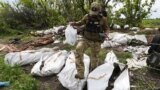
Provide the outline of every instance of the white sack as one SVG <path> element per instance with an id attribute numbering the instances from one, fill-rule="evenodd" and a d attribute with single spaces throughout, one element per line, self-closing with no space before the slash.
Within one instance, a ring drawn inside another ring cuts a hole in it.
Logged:
<path id="1" fill-rule="evenodd" d="M 75 45 L 75 44 L 77 40 L 77 30 L 72 27 L 73 26 L 68 25 L 65 31 L 66 42 L 71 45 Z"/>
<path id="2" fill-rule="evenodd" d="M 116 47 L 122 45 L 116 42 L 111 41 L 107 41 L 105 40 L 101 45 L 102 50 L 103 48 Z"/>
<path id="3" fill-rule="evenodd" d="M 34 50 L 29 50 L 18 52 L 12 52 L 5 55 L 5 63 L 11 65 L 9 66 L 20 65 L 24 65 L 36 62 L 38 62 L 42 56 L 48 57 L 52 55 L 54 51 L 53 49 L 47 48 L 42 48 L 44 49 Z"/>
<path id="4" fill-rule="evenodd" d="M 105 60 L 105 63 L 114 63 L 114 62 L 118 63 L 119 61 L 113 51 L 109 51 L 111 52 L 107 53 Z"/>
<path id="5" fill-rule="evenodd" d="M 147 39 L 145 35 L 136 35 L 135 34 L 134 39 L 139 40 L 145 43 L 145 44 L 149 43 L 147 41 Z"/>
<path id="6" fill-rule="evenodd" d="M 88 88 L 88 90 L 104 90 L 108 87 L 108 83 L 114 69 L 113 62 L 112 64 L 110 63 L 106 63 L 102 65 L 101 65 L 98 67 L 93 71 L 89 74 L 87 82 Z M 128 69 L 127 69 L 121 73 L 119 77 L 115 80 L 114 84 L 114 88 L 111 90 L 130 90 L 130 85 L 129 80 Z"/>
<path id="7" fill-rule="evenodd" d="M 88 90 L 105 90 L 106 89 L 108 85 L 108 81 L 110 77 L 112 74 L 112 72 L 114 68 L 113 64 L 106 63 L 104 64 L 99 66 L 89 74 L 87 82 Z"/>
<path id="8" fill-rule="evenodd" d="M 86 79 L 89 73 L 89 69 L 90 61 L 89 56 L 88 56 L 84 54 L 84 58 L 83 60 L 85 68 L 84 77 L 86 78 L 81 80 L 80 79 L 76 79 L 75 76 L 77 73 L 75 62 L 75 56 L 73 52 L 72 51 L 68 58 L 66 62 L 66 64 L 62 71 L 57 75 L 60 82 L 63 86 L 70 90 L 81 90 L 83 89 L 86 82 Z"/>
<path id="9" fill-rule="evenodd" d="M 118 34 L 114 36 L 112 40 L 112 41 L 116 42 L 120 44 L 126 45 L 131 36 L 130 36 L 126 34 L 116 33 Z"/>
<path id="10" fill-rule="evenodd" d="M 59 26 L 57 27 L 53 27 L 55 33 L 58 33 L 59 31 L 60 30 L 66 27 L 64 26 Z"/>
<path id="11" fill-rule="evenodd" d="M 44 57 L 46 56 L 42 57 L 41 56 L 41 60 L 35 64 L 31 71 L 32 76 L 33 75 L 44 76 L 49 76 L 50 75 L 59 73 L 63 66 L 64 66 L 65 62 L 66 59 L 68 55 L 66 50 L 61 50 L 63 51 L 59 51 L 55 53 L 49 57 Z M 41 66 L 43 65 L 43 67 Z M 41 67 L 41 71 L 40 69 Z M 42 63 L 43 61 L 43 64 Z"/>
<path id="12" fill-rule="evenodd" d="M 114 84 L 114 88 L 111 90 L 130 90 L 130 83 L 129 78 L 128 69 L 125 69 L 116 80 Z"/>
<path id="13" fill-rule="evenodd" d="M 134 58 L 129 59 L 125 60 L 127 61 L 128 68 L 130 68 L 134 70 L 147 66 L 146 59 L 147 61 L 147 57 L 145 57 L 141 58 L 140 60 L 138 60 Z"/>

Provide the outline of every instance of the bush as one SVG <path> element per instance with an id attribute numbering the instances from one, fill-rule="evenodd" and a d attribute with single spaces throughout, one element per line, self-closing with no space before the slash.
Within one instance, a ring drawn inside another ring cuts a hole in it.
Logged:
<path id="1" fill-rule="evenodd" d="M 0 80 L 3 81 L 8 81 L 12 84 L 10 86 L 5 89 L 8 90 L 8 89 L 11 90 L 36 90 L 37 86 L 37 84 L 36 80 L 29 75 L 25 74 L 25 73 L 19 66 L 11 67 L 5 64 L 4 65 L 3 58 L 5 57 L 1 56 L 0 57 Z"/>
<path id="2" fill-rule="evenodd" d="M 0 2 L 0 19 L 1 21 L 6 23 L 7 27 L 14 29 L 28 29 L 26 28 L 39 29 L 46 28 L 56 26 L 54 25 L 58 25 L 65 24 L 66 21 L 62 15 L 60 15 L 60 14 L 48 0 L 47 1 L 39 0 L 19 0 L 18 2 L 14 4 L 14 6 L 4 2 Z"/>

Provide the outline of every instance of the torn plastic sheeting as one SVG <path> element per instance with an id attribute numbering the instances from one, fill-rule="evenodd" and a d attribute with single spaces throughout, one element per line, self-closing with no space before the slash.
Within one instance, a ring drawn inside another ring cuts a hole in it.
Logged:
<path id="1" fill-rule="evenodd" d="M 129 46 L 125 48 L 122 50 L 126 51 L 138 54 L 139 54 L 143 55 L 141 54 L 145 55 L 143 54 L 148 54 L 149 46 L 138 46 L 132 47 L 134 46 Z"/>
<path id="2" fill-rule="evenodd" d="M 119 61 L 113 51 L 109 51 L 111 52 L 107 53 L 105 60 L 105 63 L 114 63 L 114 62 L 118 63 Z"/>
<path id="3" fill-rule="evenodd" d="M 90 61 L 89 56 L 88 56 L 84 54 L 84 58 L 83 60 L 85 68 L 84 77 L 86 78 L 81 80 L 80 79 L 76 79 L 75 76 L 77 72 L 75 62 L 75 56 L 73 52 L 71 52 L 71 53 L 67 59 L 66 64 L 62 71 L 57 75 L 59 80 L 63 86 L 70 90 L 81 90 L 83 89 L 85 84 L 86 84 L 87 77 L 89 73 L 89 69 Z"/>
<path id="4" fill-rule="evenodd" d="M 134 70 L 147 66 L 146 59 L 147 61 L 147 57 L 144 57 L 143 60 L 138 60 L 133 58 L 125 60 L 127 61 L 128 68 L 130 68 Z"/>
<path id="5" fill-rule="evenodd" d="M 133 58 L 130 58 L 126 60 L 127 62 L 128 68 L 135 69 L 133 70 L 147 66 L 146 62 L 147 58 L 146 54 L 148 54 L 148 51 L 149 47 L 147 46 L 138 46 L 134 47 L 130 46 L 126 48 L 124 48 L 124 51 L 128 51 L 133 53 L 132 54 Z"/>
<path id="6" fill-rule="evenodd" d="M 71 45 L 75 45 L 75 44 L 77 40 L 77 30 L 72 27 L 73 26 L 68 25 L 65 31 L 66 42 Z"/>
<path id="7" fill-rule="evenodd" d="M 114 69 L 113 62 L 112 64 L 110 63 L 106 63 L 104 64 L 99 66 L 93 71 L 89 74 L 87 82 L 88 86 L 88 90 L 106 90 L 106 89 L 108 86 L 109 80 L 111 76 Z M 129 80 L 128 69 L 127 69 L 123 71 L 118 77 L 115 81 L 114 84 L 114 88 L 111 90 L 130 90 L 130 84 Z"/>
<path id="8" fill-rule="evenodd" d="M 12 52 L 5 55 L 5 59 L 4 59 L 6 64 L 9 64 L 10 66 L 19 65 L 24 65 L 37 62 L 40 60 L 41 56 L 46 56 L 47 57 L 51 56 L 54 52 L 55 51 L 51 48 L 41 48 L 43 49 L 35 50 L 29 50 L 18 52 Z"/>
<path id="9" fill-rule="evenodd" d="M 64 66 L 66 59 L 68 55 L 68 52 L 66 50 L 62 50 L 57 52 L 56 52 L 52 55 L 49 57 L 44 57 L 46 56 L 42 57 L 41 56 L 41 60 L 35 64 L 31 71 L 32 76 L 33 75 L 44 76 L 48 76 L 50 75 L 59 73 L 63 66 Z"/>

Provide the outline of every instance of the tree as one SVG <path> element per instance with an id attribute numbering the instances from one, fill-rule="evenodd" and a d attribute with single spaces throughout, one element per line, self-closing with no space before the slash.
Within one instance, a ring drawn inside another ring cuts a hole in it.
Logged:
<path id="1" fill-rule="evenodd" d="M 131 26 L 140 26 L 142 22 L 143 19 L 146 18 L 149 13 L 150 13 L 152 5 L 155 3 L 155 0 L 119 0 L 119 2 L 123 4 L 123 7 L 119 9 L 116 13 L 116 17 L 120 20 L 118 21 L 122 21 L 122 17 L 121 19 L 120 16 L 123 15 L 125 16 L 125 20 L 124 18 L 123 20 L 125 24 L 129 24 Z"/>

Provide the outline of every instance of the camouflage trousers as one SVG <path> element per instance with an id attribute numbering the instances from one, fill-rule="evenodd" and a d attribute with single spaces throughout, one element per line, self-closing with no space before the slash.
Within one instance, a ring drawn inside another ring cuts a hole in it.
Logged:
<path id="1" fill-rule="evenodd" d="M 101 43 L 100 42 L 96 42 L 84 39 L 80 41 L 79 41 L 76 47 L 75 53 L 76 63 L 77 73 L 78 71 L 79 76 L 84 76 L 84 69 L 83 56 L 84 52 L 89 48 L 91 49 L 90 57 L 91 63 L 90 67 L 92 67 L 89 69 L 93 69 L 92 70 L 98 66 L 99 65 L 98 54 L 100 50 L 100 47 Z"/>

